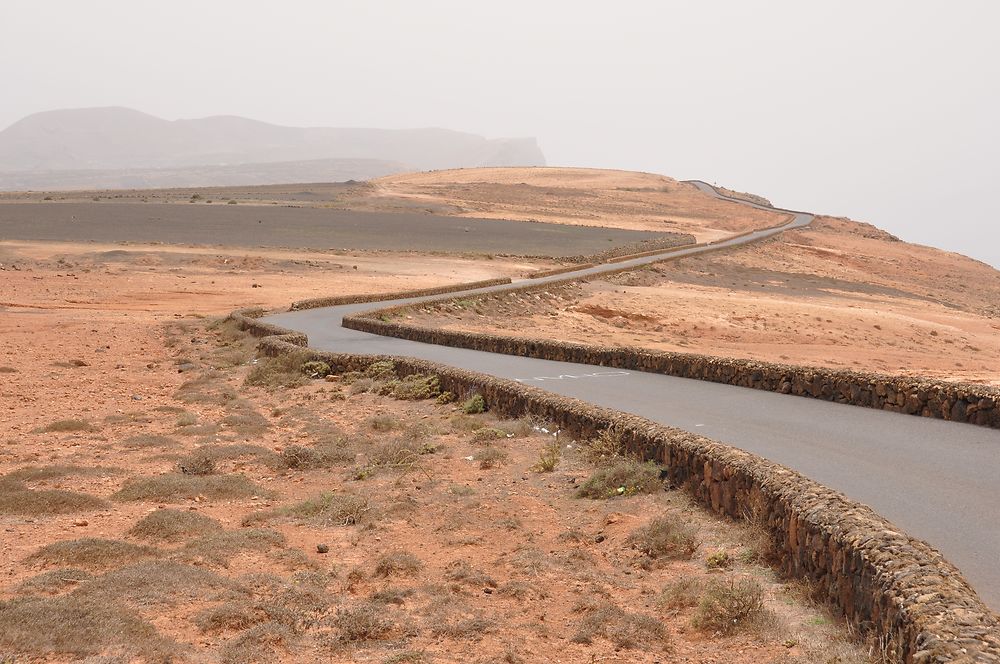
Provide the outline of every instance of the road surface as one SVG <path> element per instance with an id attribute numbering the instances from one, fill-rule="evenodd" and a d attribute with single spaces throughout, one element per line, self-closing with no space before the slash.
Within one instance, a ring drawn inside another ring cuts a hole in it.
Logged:
<path id="1" fill-rule="evenodd" d="M 985 602 L 997 611 L 1000 605 L 1000 431 L 971 425 L 894 413 L 671 376 L 489 353 L 396 339 L 343 328 L 340 319 L 352 313 L 441 296 L 288 312 L 271 316 L 264 320 L 307 334 L 312 348 L 347 353 L 411 356 L 515 380 L 601 406 L 632 413 L 666 425 L 690 431 L 778 462 L 868 505 L 913 536 L 926 540 L 961 569 Z M 810 223 L 813 215 L 794 211 L 787 225 L 707 246 L 675 251 L 671 256 L 682 256 L 745 243 Z M 586 269 L 572 274 L 581 276 L 663 260 L 663 255 Z M 501 291 L 525 285 L 520 282 L 462 294 Z M 565 273 L 548 279 L 529 280 L 532 285 L 571 277 Z M 720 195 L 705 183 L 693 183 L 707 193 Z"/>

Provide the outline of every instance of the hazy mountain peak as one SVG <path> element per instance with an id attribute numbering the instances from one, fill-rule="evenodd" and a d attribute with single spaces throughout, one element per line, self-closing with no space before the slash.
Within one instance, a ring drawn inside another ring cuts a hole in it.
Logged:
<path id="1" fill-rule="evenodd" d="M 232 115 L 170 121 L 122 106 L 47 111 L 30 115 L 0 132 L 0 171 L 32 171 L 35 177 L 39 171 L 58 171 L 156 169 L 337 159 L 389 161 L 413 170 L 506 165 L 544 165 L 545 159 L 533 138 L 491 140 L 477 135 L 437 128 L 394 130 L 364 128 L 286 127 Z"/>

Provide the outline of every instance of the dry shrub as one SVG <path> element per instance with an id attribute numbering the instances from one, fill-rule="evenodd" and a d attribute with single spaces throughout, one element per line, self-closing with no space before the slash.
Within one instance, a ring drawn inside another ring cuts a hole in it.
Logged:
<path id="1" fill-rule="evenodd" d="M 37 516 L 75 513 L 106 508 L 109 504 L 102 499 L 85 494 L 55 489 L 28 489 L 18 482 L 9 481 L 4 478 L 0 483 L 0 514 L 9 514 Z"/>
<path id="2" fill-rule="evenodd" d="M 281 467 L 300 470 L 309 470 L 326 468 L 352 461 L 354 457 L 353 452 L 349 449 L 336 444 L 324 444 L 313 447 L 306 447 L 295 445 L 288 446 L 279 455 L 278 463 Z"/>
<path id="3" fill-rule="evenodd" d="M 369 418 L 365 421 L 365 425 L 372 430 L 382 432 L 386 432 L 398 429 L 403 425 L 397 419 L 389 415 L 382 414 L 384 415 L 376 415 Z"/>
<path id="4" fill-rule="evenodd" d="M 189 458 L 199 457 L 209 459 L 214 462 L 235 460 L 249 457 L 269 465 L 275 463 L 275 454 L 267 448 L 257 445 L 241 443 L 225 445 L 208 444 L 198 448 Z"/>
<path id="5" fill-rule="evenodd" d="M 433 453 L 437 449 L 431 444 L 408 438 L 399 437 L 390 440 L 371 451 L 368 464 L 368 469 L 400 469 L 407 470 L 412 469 L 422 455 Z"/>
<path id="6" fill-rule="evenodd" d="M 374 603 L 387 604 L 393 604 L 400 605 L 404 604 L 406 599 L 414 595 L 413 589 L 384 588 L 375 592 L 370 596 L 369 600 Z"/>
<path id="7" fill-rule="evenodd" d="M 67 655 L 79 658 L 98 655 L 114 646 L 150 662 L 169 662 L 177 649 L 174 643 L 158 634 L 153 626 L 138 617 L 136 613 L 101 599 L 81 598 L 71 594 L 49 598 L 22 598 L 0 603 L 0 652 L 32 658 Z"/>
<path id="8" fill-rule="evenodd" d="M 594 637 L 602 637 L 612 642 L 616 647 L 625 649 L 658 647 L 664 649 L 669 646 L 669 635 L 663 623 L 655 617 L 645 614 L 628 612 L 614 605 L 606 603 L 595 603 L 577 607 L 576 611 L 582 611 L 585 615 L 572 639 L 574 643 L 591 643 Z"/>
<path id="9" fill-rule="evenodd" d="M 134 501 L 143 500 L 175 503 L 201 496 L 212 499 L 225 499 L 267 495 L 268 493 L 241 475 L 199 476 L 176 474 L 137 478 L 126 483 L 113 497 L 122 501 Z"/>
<path id="10" fill-rule="evenodd" d="M 244 381 L 246 385 L 270 388 L 295 388 L 306 384 L 310 380 L 302 371 L 303 365 L 310 360 L 307 352 L 293 352 L 291 353 L 283 353 L 275 357 L 267 357 L 258 359 Z"/>
<path id="11" fill-rule="evenodd" d="M 201 476 L 215 474 L 216 470 L 215 461 L 209 456 L 196 452 L 180 460 L 177 464 L 177 469 L 181 474 Z"/>
<path id="12" fill-rule="evenodd" d="M 231 630 L 245 630 L 268 619 L 265 611 L 255 604 L 242 600 L 237 600 L 220 604 L 203 610 L 194 617 L 194 622 L 202 632 L 215 633 Z"/>
<path id="13" fill-rule="evenodd" d="M 267 431 L 270 427 L 270 423 L 261 415 L 255 412 L 241 412 L 228 415 L 223 418 L 220 423 L 224 429 L 243 437 L 255 436 L 259 436 Z"/>
<path id="14" fill-rule="evenodd" d="M 265 552 L 284 547 L 286 542 L 285 537 L 279 532 L 267 529 L 250 528 L 236 531 L 220 531 L 209 534 L 188 543 L 176 554 L 182 558 L 201 564 L 207 564 L 227 567 L 231 558 L 240 552 L 247 551 Z"/>
<path id="15" fill-rule="evenodd" d="M 661 592 L 656 603 L 661 609 L 676 610 L 697 606 L 703 590 L 703 584 L 697 577 L 683 577 L 668 584 Z"/>
<path id="16" fill-rule="evenodd" d="M 541 585 L 537 585 L 519 580 L 514 580 L 504 583 L 499 589 L 499 593 L 513 598 L 522 601 L 529 599 L 534 599 L 538 600 L 545 599 L 549 596 L 547 590 Z"/>
<path id="17" fill-rule="evenodd" d="M 53 543 L 43 546 L 25 560 L 30 563 L 48 565 L 74 565 L 90 570 L 102 570 L 128 564 L 140 560 L 160 556 L 160 551 L 153 547 L 136 545 L 121 541 L 96 538 L 84 538 Z"/>
<path id="18" fill-rule="evenodd" d="M 448 595 L 434 599 L 424 613 L 426 623 L 433 636 L 457 639 L 480 640 L 488 633 L 495 631 L 496 627 L 495 623 L 476 611 L 472 611 L 454 597 Z"/>
<path id="19" fill-rule="evenodd" d="M 481 570 L 469 564 L 467 561 L 459 560 L 449 564 L 443 576 L 448 580 L 473 586 L 482 587 L 496 588 L 498 584 L 493 578 Z"/>
<path id="20" fill-rule="evenodd" d="M 246 525 L 278 518 L 287 517 L 296 518 L 317 525 L 325 526 L 340 525 L 353 525 L 366 522 L 373 517 L 373 509 L 367 498 L 350 494 L 323 493 L 291 506 L 257 512 L 246 517 L 243 522 Z"/>
<path id="21" fill-rule="evenodd" d="M 359 378 L 350 383 L 348 394 L 353 395 L 375 391 L 377 382 L 369 378 Z"/>
<path id="22" fill-rule="evenodd" d="M 26 466 L 10 472 L 0 478 L 0 482 L 6 481 L 19 482 L 34 482 L 59 478 L 73 475 L 84 476 L 110 476 L 120 473 L 120 469 L 97 466 L 86 467 L 70 464 L 54 464 L 45 466 Z"/>
<path id="23" fill-rule="evenodd" d="M 242 594 L 243 590 L 237 583 L 208 570 L 174 561 L 157 561 L 142 562 L 111 571 L 83 585 L 73 593 L 74 595 L 104 601 L 110 604 L 131 603 L 138 606 L 187 604 L 192 602 Z"/>
<path id="24" fill-rule="evenodd" d="M 473 442 L 478 443 L 489 443 L 496 440 L 505 439 L 512 436 L 509 436 L 507 431 L 493 427 L 482 427 L 475 431 L 472 438 Z"/>
<path id="25" fill-rule="evenodd" d="M 425 652 L 421 651 L 415 651 L 407 650 L 393 655 L 384 660 L 383 664 L 423 664 L 431 662 Z"/>
<path id="26" fill-rule="evenodd" d="M 79 419 L 67 419 L 55 421 L 42 427 L 32 430 L 32 433 L 56 433 L 79 432 L 94 432 L 100 430 L 95 425 L 88 421 Z"/>
<path id="27" fill-rule="evenodd" d="M 225 644 L 220 653 L 220 660 L 222 664 L 258 664 L 281 661 L 276 652 L 279 648 L 288 644 L 295 637 L 286 626 L 271 622 L 257 624 Z"/>
<path id="28" fill-rule="evenodd" d="M 30 594 L 40 593 L 49 594 L 56 594 L 65 590 L 74 589 L 81 583 L 92 579 L 93 575 L 86 571 L 74 568 L 61 568 L 37 575 L 21 583 L 16 589 L 20 592 Z"/>
<path id="29" fill-rule="evenodd" d="M 582 446 L 582 451 L 586 460 L 590 463 L 596 465 L 602 465 L 614 463 L 626 456 L 625 448 L 620 430 L 613 426 L 602 431 L 594 437 L 584 442 Z"/>
<path id="30" fill-rule="evenodd" d="M 764 590 L 760 583 L 750 577 L 740 579 L 714 580 L 707 585 L 698 605 L 693 621 L 695 627 L 707 631 L 725 635 L 736 633 L 752 626 L 760 621 L 767 614 L 764 604 Z"/>
<path id="31" fill-rule="evenodd" d="M 384 607 L 373 603 L 365 603 L 352 607 L 338 610 L 332 622 L 337 634 L 337 640 L 342 643 L 353 643 L 380 640 L 390 634 L 394 626 L 393 621 L 386 616 Z"/>
<path id="32" fill-rule="evenodd" d="M 506 451 L 496 447 L 490 446 L 480 449 L 475 456 L 475 460 L 479 461 L 480 469 L 484 470 L 502 466 L 510 460 L 510 455 Z"/>
<path id="33" fill-rule="evenodd" d="M 699 547 L 698 533 L 696 528 L 675 515 L 669 515 L 655 519 L 645 526 L 633 532 L 628 539 L 629 545 L 652 559 L 690 559 Z"/>
<path id="34" fill-rule="evenodd" d="M 161 435 L 145 434 L 140 434 L 129 437 L 122 441 L 121 445 L 126 448 L 135 449 L 154 447 L 162 448 L 173 447 L 177 445 L 177 441 L 169 437 Z"/>
<path id="35" fill-rule="evenodd" d="M 414 576 L 422 569 L 423 565 L 419 558 L 408 552 L 400 550 L 387 553 L 379 557 L 374 568 L 374 575 L 380 577 L 387 577 L 397 575 Z"/>
<path id="36" fill-rule="evenodd" d="M 186 511 L 171 509 L 160 509 L 150 513 L 139 521 L 128 531 L 129 535 L 142 539 L 164 542 L 173 542 L 196 536 L 202 536 L 222 530 L 222 526 L 216 519 L 191 511 Z"/>
<path id="37" fill-rule="evenodd" d="M 632 459 L 620 458 L 609 465 L 600 468 L 579 487 L 576 496 L 582 498 L 601 499 L 645 493 L 654 493 L 663 489 L 663 484 L 660 478 L 660 470 L 653 462 L 641 463 Z"/>

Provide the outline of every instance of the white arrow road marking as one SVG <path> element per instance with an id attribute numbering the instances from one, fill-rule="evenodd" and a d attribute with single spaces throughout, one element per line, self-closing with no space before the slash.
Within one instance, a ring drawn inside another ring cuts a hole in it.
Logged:
<path id="1" fill-rule="evenodd" d="M 597 372 L 574 375 L 568 374 L 561 374 L 557 376 L 540 376 L 529 378 L 514 378 L 513 380 L 522 383 L 536 381 L 540 382 L 547 381 L 576 379 L 589 378 L 599 378 L 625 376 L 630 375 L 630 372 L 624 371 L 607 371 L 605 372 Z"/>

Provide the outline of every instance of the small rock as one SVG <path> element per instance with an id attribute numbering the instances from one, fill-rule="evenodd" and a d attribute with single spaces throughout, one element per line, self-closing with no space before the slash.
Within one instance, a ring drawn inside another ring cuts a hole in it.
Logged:
<path id="1" fill-rule="evenodd" d="M 601 543 L 606 540 L 606 539 L 605 535 L 601 534 L 600 534 L 595 537 L 595 543 Z"/>
<path id="2" fill-rule="evenodd" d="M 70 364 L 76 367 L 85 367 L 90 365 L 85 361 L 78 359 L 73 359 L 75 360 L 70 360 Z"/>
<path id="3" fill-rule="evenodd" d="M 487 587 L 486 586 L 483 590 L 484 593 L 487 594 L 493 594 L 493 588 Z"/>
<path id="4" fill-rule="evenodd" d="M 140 401 L 144 398 L 142 396 L 133 394 L 131 398 L 135 401 Z"/>
<path id="5" fill-rule="evenodd" d="M 329 546 L 326 544 L 320 543 L 322 544 L 317 544 L 316 549 L 318 553 L 323 554 L 328 553 L 329 551 Z"/>
<path id="6" fill-rule="evenodd" d="M 78 519 L 73 522 L 73 525 L 79 527 L 84 527 L 89 525 L 88 521 L 84 519 Z"/>
<path id="7" fill-rule="evenodd" d="M 329 374 L 325 376 L 325 381 L 328 382 L 335 382 L 339 380 L 339 376 L 333 374 Z"/>

